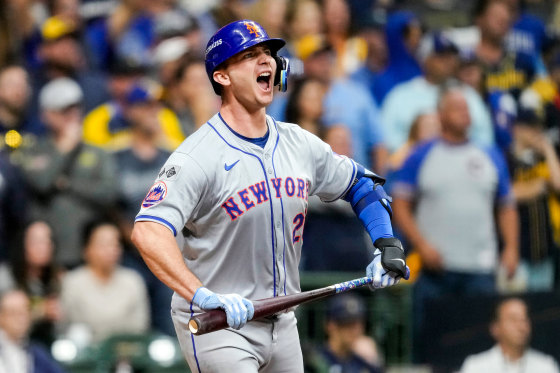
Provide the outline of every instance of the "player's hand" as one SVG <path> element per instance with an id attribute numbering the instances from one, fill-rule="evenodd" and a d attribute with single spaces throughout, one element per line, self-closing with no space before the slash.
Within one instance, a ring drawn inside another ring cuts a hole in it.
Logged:
<path id="1" fill-rule="evenodd" d="M 251 301 L 236 294 L 217 294 L 204 287 L 200 287 L 196 292 L 192 300 L 198 307 L 204 310 L 208 310 L 220 308 L 226 312 L 227 322 L 229 326 L 235 329 L 239 329 L 245 325 L 248 321 L 252 319 L 254 312 L 254 308 Z"/>
<path id="2" fill-rule="evenodd" d="M 399 283 L 401 278 L 408 279 L 410 275 L 410 271 L 405 261 L 405 255 L 400 240 L 393 238 L 379 238 L 374 242 L 375 250 L 373 260 L 366 269 L 366 275 L 374 280 L 369 288 L 375 289 L 387 287 Z"/>

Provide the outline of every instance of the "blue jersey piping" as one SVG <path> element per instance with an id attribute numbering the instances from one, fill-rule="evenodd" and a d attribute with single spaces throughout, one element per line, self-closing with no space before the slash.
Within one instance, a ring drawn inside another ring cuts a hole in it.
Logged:
<path id="1" fill-rule="evenodd" d="M 194 357 L 197 365 L 198 373 L 201 373 L 201 368 L 200 370 L 199 362 L 197 356 L 194 338 L 194 336 L 191 332 L 191 337 L 193 349 Z M 191 318 L 192 318 L 194 314 L 193 307 L 193 303 L 191 300 L 190 304 Z"/>
<path id="2" fill-rule="evenodd" d="M 285 261 L 286 257 L 285 253 L 286 247 L 285 228 L 284 224 L 285 220 L 284 217 L 283 200 L 282 196 L 280 199 L 282 218 L 283 245 L 283 258 L 284 280 L 284 295 L 286 295 L 286 283 L 287 279 L 286 266 Z M 274 162 L 274 155 L 278 145 L 279 141 L 279 133 L 277 124 L 275 120 L 271 117 L 272 120 L 277 132 L 277 139 L 272 154 L 272 162 L 274 173 L 275 178 L 277 177 Z"/>
<path id="3" fill-rule="evenodd" d="M 153 220 L 155 220 L 164 224 L 170 228 L 175 236 L 177 236 L 177 232 L 174 226 L 170 223 L 164 219 L 162 218 L 150 215 L 140 215 L 136 217 L 136 221 L 141 218 L 145 218 Z"/>

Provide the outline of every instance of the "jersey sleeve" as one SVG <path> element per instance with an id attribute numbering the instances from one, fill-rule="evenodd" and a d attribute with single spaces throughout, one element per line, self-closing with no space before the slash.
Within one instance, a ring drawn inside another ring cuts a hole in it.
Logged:
<path id="1" fill-rule="evenodd" d="M 512 192 L 511 183 L 508 167 L 505 159 L 501 152 L 496 148 L 492 146 L 487 152 L 493 163 L 495 165 L 498 176 L 498 184 L 497 186 L 496 195 L 499 204 L 510 204 L 514 203 L 514 197 Z"/>
<path id="2" fill-rule="evenodd" d="M 402 167 L 394 173 L 393 184 L 391 191 L 392 195 L 398 198 L 409 200 L 413 198 L 417 190 L 418 182 L 418 176 L 422 165 L 425 158 L 436 142 L 432 141 L 420 145 L 415 148 L 405 161 Z"/>
<path id="3" fill-rule="evenodd" d="M 323 202 L 331 202 L 340 198 L 348 191 L 356 175 L 357 169 L 357 164 L 352 160 L 345 156 L 339 155 L 333 152 L 329 145 L 321 140 L 315 135 L 306 132 L 305 134 L 309 149 L 309 153 L 312 160 L 313 172 L 314 177 L 311 183 L 309 191 L 310 195 L 318 195 Z"/>
<path id="4" fill-rule="evenodd" d="M 169 158 L 158 174 L 154 183 L 143 200 L 135 221 L 150 221 L 162 224 L 170 229 L 175 236 L 196 212 L 207 184 L 207 177 L 200 165 L 191 157 L 185 153 L 175 152 Z"/>

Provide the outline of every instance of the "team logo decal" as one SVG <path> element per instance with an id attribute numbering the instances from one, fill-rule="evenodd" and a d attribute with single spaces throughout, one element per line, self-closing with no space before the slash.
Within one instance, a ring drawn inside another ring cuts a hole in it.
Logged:
<path id="1" fill-rule="evenodd" d="M 244 24 L 246 27 L 250 34 L 254 34 L 256 38 L 261 37 L 260 31 L 259 29 L 254 23 L 250 22 L 245 22 Z"/>
<path id="2" fill-rule="evenodd" d="M 151 187 L 142 204 L 142 207 L 146 208 L 154 206 L 158 204 L 163 201 L 167 194 L 167 188 L 166 184 L 162 181 L 158 181 Z"/>
<path id="3" fill-rule="evenodd" d="M 177 178 L 180 171 L 181 167 L 177 165 L 169 165 L 169 166 L 162 168 L 159 174 L 158 175 L 159 178 L 167 180 L 174 180 Z"/>

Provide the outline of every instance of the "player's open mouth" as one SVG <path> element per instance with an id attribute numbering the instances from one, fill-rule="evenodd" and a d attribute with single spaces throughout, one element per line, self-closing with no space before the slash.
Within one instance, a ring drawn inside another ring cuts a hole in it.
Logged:
<path id="1" fill-rule="evenodd" d="M 269 72 L 262 72 L 257 78 L 257 83 L 261 89 L 267 92 L 270 91 L 271 87 L 270 81 L 271 77 L 271 73 Z"/>

